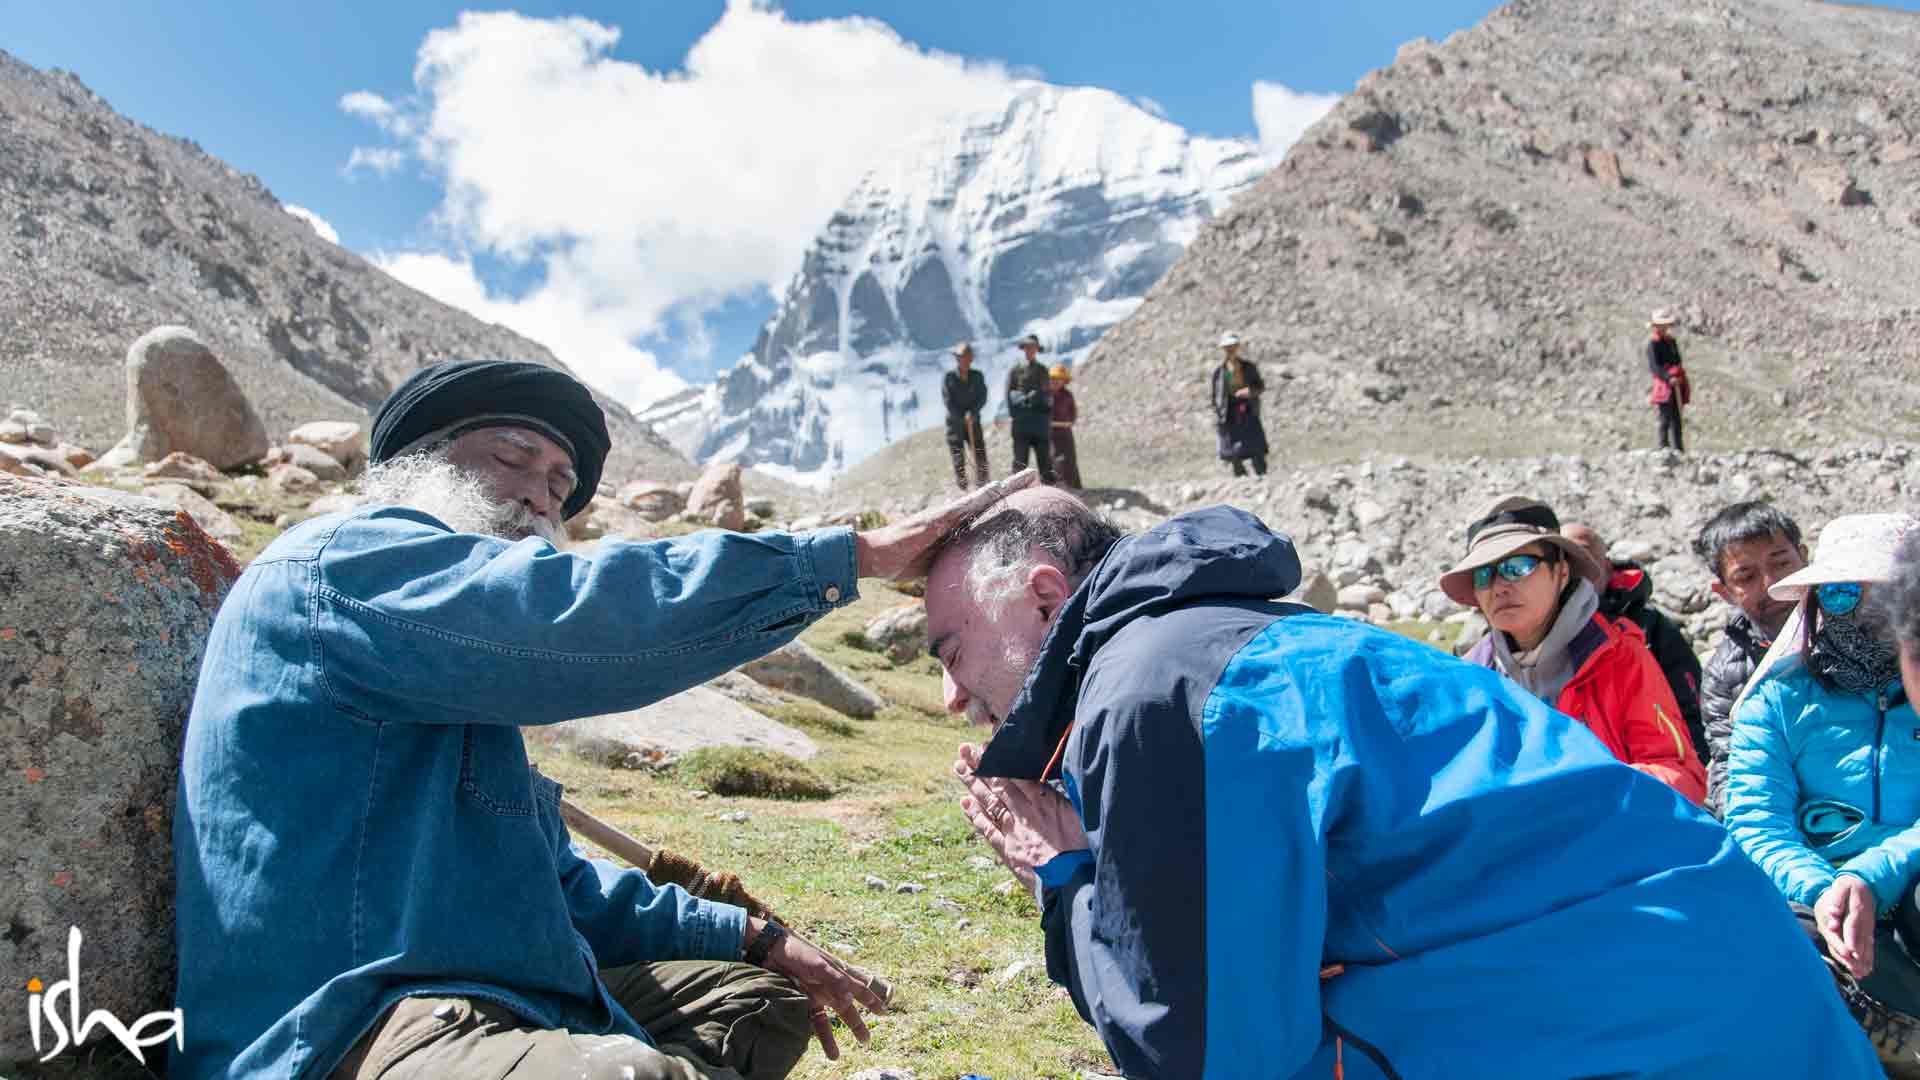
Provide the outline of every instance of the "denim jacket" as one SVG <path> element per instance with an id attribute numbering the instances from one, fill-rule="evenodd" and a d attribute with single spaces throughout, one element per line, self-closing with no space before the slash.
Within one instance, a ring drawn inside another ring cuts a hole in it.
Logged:
<path id="1" fill-rule="evenodd" d="M 603 542 L 591 558 L 562 553 L 545 543 L 459 534 L 420 512 L 388 506 L 317 518 L 283 534 L 237 581 L 213 625 L 187 730 L 174 827 L 180 1007 L 186 1047 L 172 1058 L 171 1077 L 324 1076 L 386 1008 L 407 995 L 452 994 L 490 999 L 545 1027 L 646 1037 L 604 989 L 598 969 L 646 961 L 739 958 L 745 913 L 579 855 L 558 815 L 559 786 L 531 769 L 518 727 L 634 709 L 707 680 L 790 641 L 818 616 L 857 597 L 854 540 L 847 529 L 800 535 L 710 533 L 651 543 Z"/>

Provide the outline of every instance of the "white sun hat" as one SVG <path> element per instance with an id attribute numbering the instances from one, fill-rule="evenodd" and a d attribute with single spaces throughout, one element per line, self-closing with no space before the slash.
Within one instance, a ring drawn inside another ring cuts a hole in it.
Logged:
<path id="1" fill-rule="evenodd" d="M 1242 342 L 1238 335 L 1232 332 L 1226 332 L 1221 335 L 1218 342 L 1219 347 L 1225 348 L 1238 345 Z"/>
<path id="2" fill-rule="evenodd" d="M 1836 518 L 1821 530 L 1812 561 L 1805 567 L 1771 586 L 1769 594 L 1778 600 L 1800 600 L 1812 588 L 1822 584 L 1841 582 L 1883 583 L 1891 579 L 1895 552 L 1903 538 L 1920 526 L 1920 518 L 1906 514 L 1855 514 Z"/>

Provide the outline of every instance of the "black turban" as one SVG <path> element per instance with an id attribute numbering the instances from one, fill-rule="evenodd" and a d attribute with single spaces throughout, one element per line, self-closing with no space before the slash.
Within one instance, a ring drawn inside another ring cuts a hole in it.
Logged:
<path id="1" fill-rule="evenodd" d="M 377 463 L 481 427 L 522 426 L 546 434 L 569 452 L 579 482 L 562 507 L 568 519 L 583 509 L 595 494 L 611 442 L 603 413 L 585 385 L 562 370 L 528 361 L 460 361 L 436 364 L 417 371 L 390 394 L 375 413 L 370 443 L 370 460 Z"/>

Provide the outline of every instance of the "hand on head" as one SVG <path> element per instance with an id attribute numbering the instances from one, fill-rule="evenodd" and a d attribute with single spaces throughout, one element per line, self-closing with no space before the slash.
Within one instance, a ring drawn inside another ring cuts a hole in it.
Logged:
<path id="1" fill-rule="evenodd" d="M 926 569 L 925 562 L 942 539 L 1007 496 L 1032 486 L 1038 479 L 1038 471 L 1029 468 L 1003 480 L 989 483 L 946 504 L 914 515 L 899 522 L 856 534 L 858 576 L 865 578 L 900 579 L 923 575 Z"/>

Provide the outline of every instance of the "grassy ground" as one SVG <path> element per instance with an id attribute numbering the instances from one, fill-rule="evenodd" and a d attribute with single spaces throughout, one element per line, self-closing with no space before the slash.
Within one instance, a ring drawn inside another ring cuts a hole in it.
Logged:
<path id="1" fill-rule="evenodd" d="M 845 1077 L 877 1066 L 910 1070 L 922 1080 L 976 1073 L 992 1077 L 1075 1077 L 1112 1068 L 1097 1040 L 1045 976 L 1035 905 L 1023 891 L 995 891 L 1009 877 L 972 833 L 957 808 L 960 787 L 948 772 L 958 745 L 979 735 L 941 710 L 937 666 L 925 657 L 900 666 L 855 644 L 864 621 L 906 597 L 868 583 L 859 602 L 825 619 L 804 636 L 808 643 L 882 694 L 891 704 L 871 721 L 849 721 L 810 705 L 795 705 L 781 717 L 809 731 L 822 748 L 811 769 L 833 787 L 832 798 L 783 800 L 702 794 L 695 776 L 607 770 L 552 751 L 538 764 L 589 809 L 646 841 L 740 872 L 754 891 L 802 934 L 895 983 L 895 1009 L 875 1023 L 872 1044 L 847 1050 L 836 1064 L 813 1051 L 794 1075 L 809 1078 Z M 913 895 L 894 891 L 903 882 L 925 887 Z M 869 876 L 886 881 L 885 890 L 868 887 Z M 739 810 L 750 815 L 745 823 L 727 820 Z"/>

